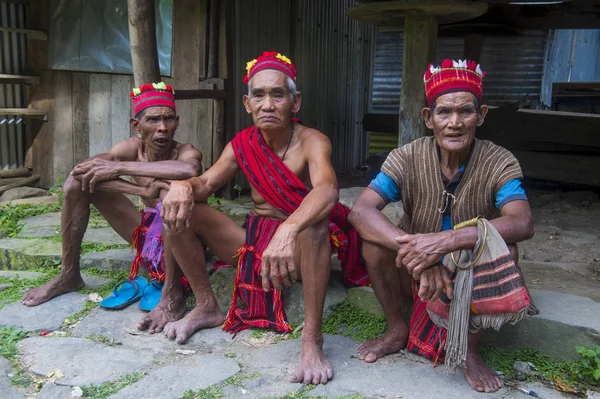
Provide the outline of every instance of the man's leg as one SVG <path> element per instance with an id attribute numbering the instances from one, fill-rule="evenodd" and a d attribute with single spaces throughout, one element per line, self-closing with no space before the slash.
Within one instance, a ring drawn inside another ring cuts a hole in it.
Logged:
<path id="1" fill-rule="evenodd" d="M 168 323 L 164 328 L 165 335 L 171 339 L 175 339 L 179 343 L 184 343 L 196 330 L 220 326 L 224 320 L 223 316 L 210 285 L 208 274 L 206 270 L 203 244 L 209 246 L 215 255 L 232 266 L 236 265 L 235 255 L 237 251 L 245 242 L 245 232 L 237 223 L 209 205 L 202 203 L 196 203 L 192 211 L 191 227 L 182 233 L 177 234 L 171 231 L 164 225 L 163 230 L 163 235 L 170 244 L 175 259 L 189 282 L 196 299 L 196 305 L 184 318 L 178 321 Z"/>
<path id="2" fill-rule="evenodd" d="M 411 293 L 410 277 L 404 268 L 398 269 L 395 265 L 396 252 L 364 240 L 362 253 L 367 265 L 369 277 L 376 296 L 381 304 L 388 322 L 388 330 L 382 337 L 364 342 L 358 348 L 358 358 L 370 363 L 388 354 L 397 352 L 405 347 L 408 339 L 409 329 L 404 319 L 402 302 L 403 296 L 409 297 Z"/>
<path id="3" fill-rule="evenodd" d="M 139 213 L 127 198 L 123 194 L 103 192 L 99 191 L 93 194 L 83 191 L 79 182 L 71 176 L 65 181 L 64 188 L 65 197 L 61 217 L 62 249 L 62 263 L 60 275 L 42 286 L 29 290 L 22 299 L 22 303 L 28 306 L 35 306 L 45 302 L 61 294 L 78 290 L 84 285 L 80 272 L 81 243 L 88 224 L 90 211 L 90 204 L 94 204 L 119 235 L 130 243 L 133 231 L 140 221 Z"/>
<path id="4" fill-rule="evenodd" d="M 150 334 L 162 332 L 164 327 L 167 323 L 181 319 L 185 313 L 186 309 L 185 299 L 183 286 L 181 282 L 182 273 L 180 268 L 177 264 L 173 255 L 169 240 L 165 238 L 163 241 L 164 246 L 165 272 L 165 279 L 160 300 L 156 307 L 141 319 L 137 326 L 141 330 L 148 330 Z"/>
<path id="5" fill-rule="evenodd" d="M 496 373 L 487 366 L 482 357 L 478 349 L 480 339 L 484 332 L 483 330 L 477 333 L 469 333 L 468 340 L 468 350 L 465 365 L 465 376 L 469 384 L 476 390 L 480 392 L 494 392 L 501 388 L 502 384 Z"/>
<path id="6" fill-rule="evenodd" d="M 330 273 L 331 250 L 329 236 L 329 220 L 326 219 L 300 232 L 298 239 L 298 254 L 296 264 L 300 266 L 300 276 L 302 280 L 305 309 L 305 318 L 301 341 L 301 364 L 290 381 L 294 382 L 302 382 L 306 384 L 324 384 L 333 377 L 333 369 L 323 351 L 322 319 L 324 304 Z"/>

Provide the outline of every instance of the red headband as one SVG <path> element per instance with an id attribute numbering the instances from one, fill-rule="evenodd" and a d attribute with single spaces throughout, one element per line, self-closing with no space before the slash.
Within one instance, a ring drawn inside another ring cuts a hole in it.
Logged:
<path id="1" fill-rule="evenodd" d="M 482 92 L 482 79 L 485 75 L 480 66 L 473 61 L 467 60 L 461 60 L 455 61 L 450 59 L 446 59 L 442 62 L 441 67 L 435 67 L 430 64 L 424 76 L 425 90 L 428 105 L 432 105 L 435 100 L 440 96 L 444 94 L 463 91 L 473 93 L 481 102 Z"/>
<path id="2" fill-rule="evenodd" d="M 264 52 L 261 56 L 247 63 L 246 69 L 247 73 L 244 78 L 244 83 L 248 84 L 249 80 L 258 72 L 268 69 L 280 71 L 289 77 L 295 82 L 296 80 L 296 70 L 290 59 L 280 53 L 274 52 Z"/>
<path id="3" fill-rule="evenodd" d="M 169 107 L 176 111 L 174 95 L 175 92 L 171 86 L 162 82 L 157 83 L 147 84 L 140 85 L 139 88 L 134 88 L 130 94 L 134 108 L 134 115 L 138 115 L 143 110 L 150 107 Z"/>

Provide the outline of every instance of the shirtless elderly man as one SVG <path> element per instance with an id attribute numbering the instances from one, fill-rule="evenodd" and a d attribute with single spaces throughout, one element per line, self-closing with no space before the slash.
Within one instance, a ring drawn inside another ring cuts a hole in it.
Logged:
<path id="1" fill-rule="evenodd" d="M 169 187 L 167 181 L 186 179 L 199 175 L 201 168 L 201 153 L 190 144 L 182 144 L 172 140 L 179 123 L 179 118 L 176 113 L 173 88 L 161 82 L 157 84 L 145 84 L 133 90 L 132 95 L 135 117 L 130 119 L 131 128 L 139 135 L 117 143 L 106 153 L 99 154 L 76 166 L 64 185 L 65 198 L 61 218 L 62 248 L 62 267 L 60 275 L 42 286 L 29 290 L 22 299 L 22 303 L 28 306 L 36 306 L 64 293 L 78 290 L 85 285 L 80 273 L 81 244 L 88 224 L 91 203 L 95 206 L 119 235 L 131 244 L 133 232 L 140 224 L 141 214 L 124 194 L 132 194 L 140 196 L 148 207 L 157 207 L 161 191 Z M 119 178 L 124 175 L 132 177 L 133 183 Z"/>
<path id="2" fill-rule="evenodd" d="M 267 52 L 248 64 L 245 80 L 249 90 L 243 101 L 247 113 L 252 115 L 254 126 L 242 131 L 227 145 L 218 161 L 200 177 L 173 183 L 164 201 L 161 214 L 166 225 L 165 236 L 181 269 L 188 280 L 196 296 L 196 306 L 184 319 L 165 325 L 164 330 L 169 338 L 184 342 L 198 329 L 218 326 L 225 321 L 210 287 L 204 261 L 203 244 L 208 245 L 219 258 L 237 268 L 233 299 L 223 329 L 235 333 L 248 327 L 269 328 L 282 332 L 291 331 L 283 309 L 281 287 L 301 278 L 306 306 L 305 320 L 301 341 L 301 363 L 291 381 L 318 384 L 332 379 L 333 370 L 323 351 L 322 314 L 330 270 L 330 217 L 339 206 L 336 178 L 330 161 L 331 145 L 327 137 L 319 131 L 305 127 L 291 117 L 301 107 L 301 96 L 296 90 L 296 71 L 289 58 L 274 52 Z M 251 183 L 251 195 L 255 206 L 247 218 L 246 231 L 232 220 L 204 202 L 214 192 L 233 178 L 240 169 Z M 179 281 L 179 270 L 172 272 L 167 262 L 167 277 L 160 306 L 176 309 L 183 306 Z"/>
<path id="3" fill-rule="evenodd" d="M 365 241 L 363 251 L 372 285 L 388 320 L 389 330 L 380 338 L 363 343 L 358 349 L 358 358 L 370 362 L 408 346 L 408 350 L 435 361 L 441 360 L 446 349 L 446 362 L 450 367 L 464 366 L 466 379 L 476 391 L 493 392 L 501 388 L 501 381 L 485 363 L 477 349 L 481 333 L 468 332 L 518 321 L 525 313 L 536 313 L 516 264 L 518 257 L 515 243 L 531 238 L 533 234 L 533 221 L 527 197 L 521 185 L 522 172 L 518 162 L 509 151 L 490 142 L 475 138 L 476 129 L 483 124 L 488 108 L 481 104 L 483 71 L 472 61 L 454 61 L 447 59 L 437 68 L 430 65 L 424 77 L 428 106 L 422 110 L 426 126 L 433 131 L 433 137 L 423 137 L 392 151 L 382 166 L 381 172 L 355 202 L 349 218 Z M 399 226 L 393 225 L 380 211 L 386 204 L 402 199 L 404 214 Z M 403 318 L 402 296 L 413 297 L 414 304 L 409 328 Z M 461 262 L 474 246 L 485 244 L 472 264 Z M 454 273 L 459 264 L 466 269 Z M 466 222 L 478 227 L 462 227 Z"/>

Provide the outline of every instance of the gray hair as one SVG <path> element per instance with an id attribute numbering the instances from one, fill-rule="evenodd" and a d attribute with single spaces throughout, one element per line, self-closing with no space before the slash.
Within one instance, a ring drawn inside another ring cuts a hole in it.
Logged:
<path id="1" fill-rule="evenodd" d="M 286 75 L 286 78 L 287 84 L 290 94 L 292 101 L 296 94 L 300 94 L 300 93 L 297 89 L 296 83 L 293 80 L 293 79 Z M 247 96 L 251 98 L 251 86 L 252 78 L 250 78 L 248 82 L 248 92 Z"/>

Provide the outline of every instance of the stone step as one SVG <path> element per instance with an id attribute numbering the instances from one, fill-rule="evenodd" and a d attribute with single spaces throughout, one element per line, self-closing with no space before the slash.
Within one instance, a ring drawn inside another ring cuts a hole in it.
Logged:
<path id="1" fill-rule="evenodd" d="M 7 270 L 27 270 L 60 261 L 62 252 L 61 243 L 55 241 L 40 239 L 22 239 L 13 238 L 9 239 L 0 239 L 0 269 Z"/>
<path id="2" fill-rule="evenodd" d="M 132 249 L 127 248 L 123 249 L 114 249 L 97 252 L 90 252 L 83 255 L 81 261 L 81 269 L 95 268 L 104 271 L 114 272 L 117 271 L 128 271 L 132 264 L 135 255 Z"/>
<path id="3" fill-rule="evenodd" d="M 482 339 L 482 344 L 493 344 L 501 348 L 508 350 L 527 348 L 533 348 L 556 358 L 565 359 L 578 359 L 579 355 L 574 348 L 579 345 L 594 347 L 600 343 L 600 303 L 586 297 L 550 291 L 534 289 L 530 291 L 535 304 L 541 310 L 538 315 L 525 318 L 514 325 L 509 324 L 502 327 L 500 331 L 489 330 Z M 348 289 L 347 299 L 359 308 L 375 315 L 383 313 L 372 288 L 366 287 Z M 410 312 L 409 301 L 405 301 L 406 305 L 404 310 L 407 323 Z"/>

